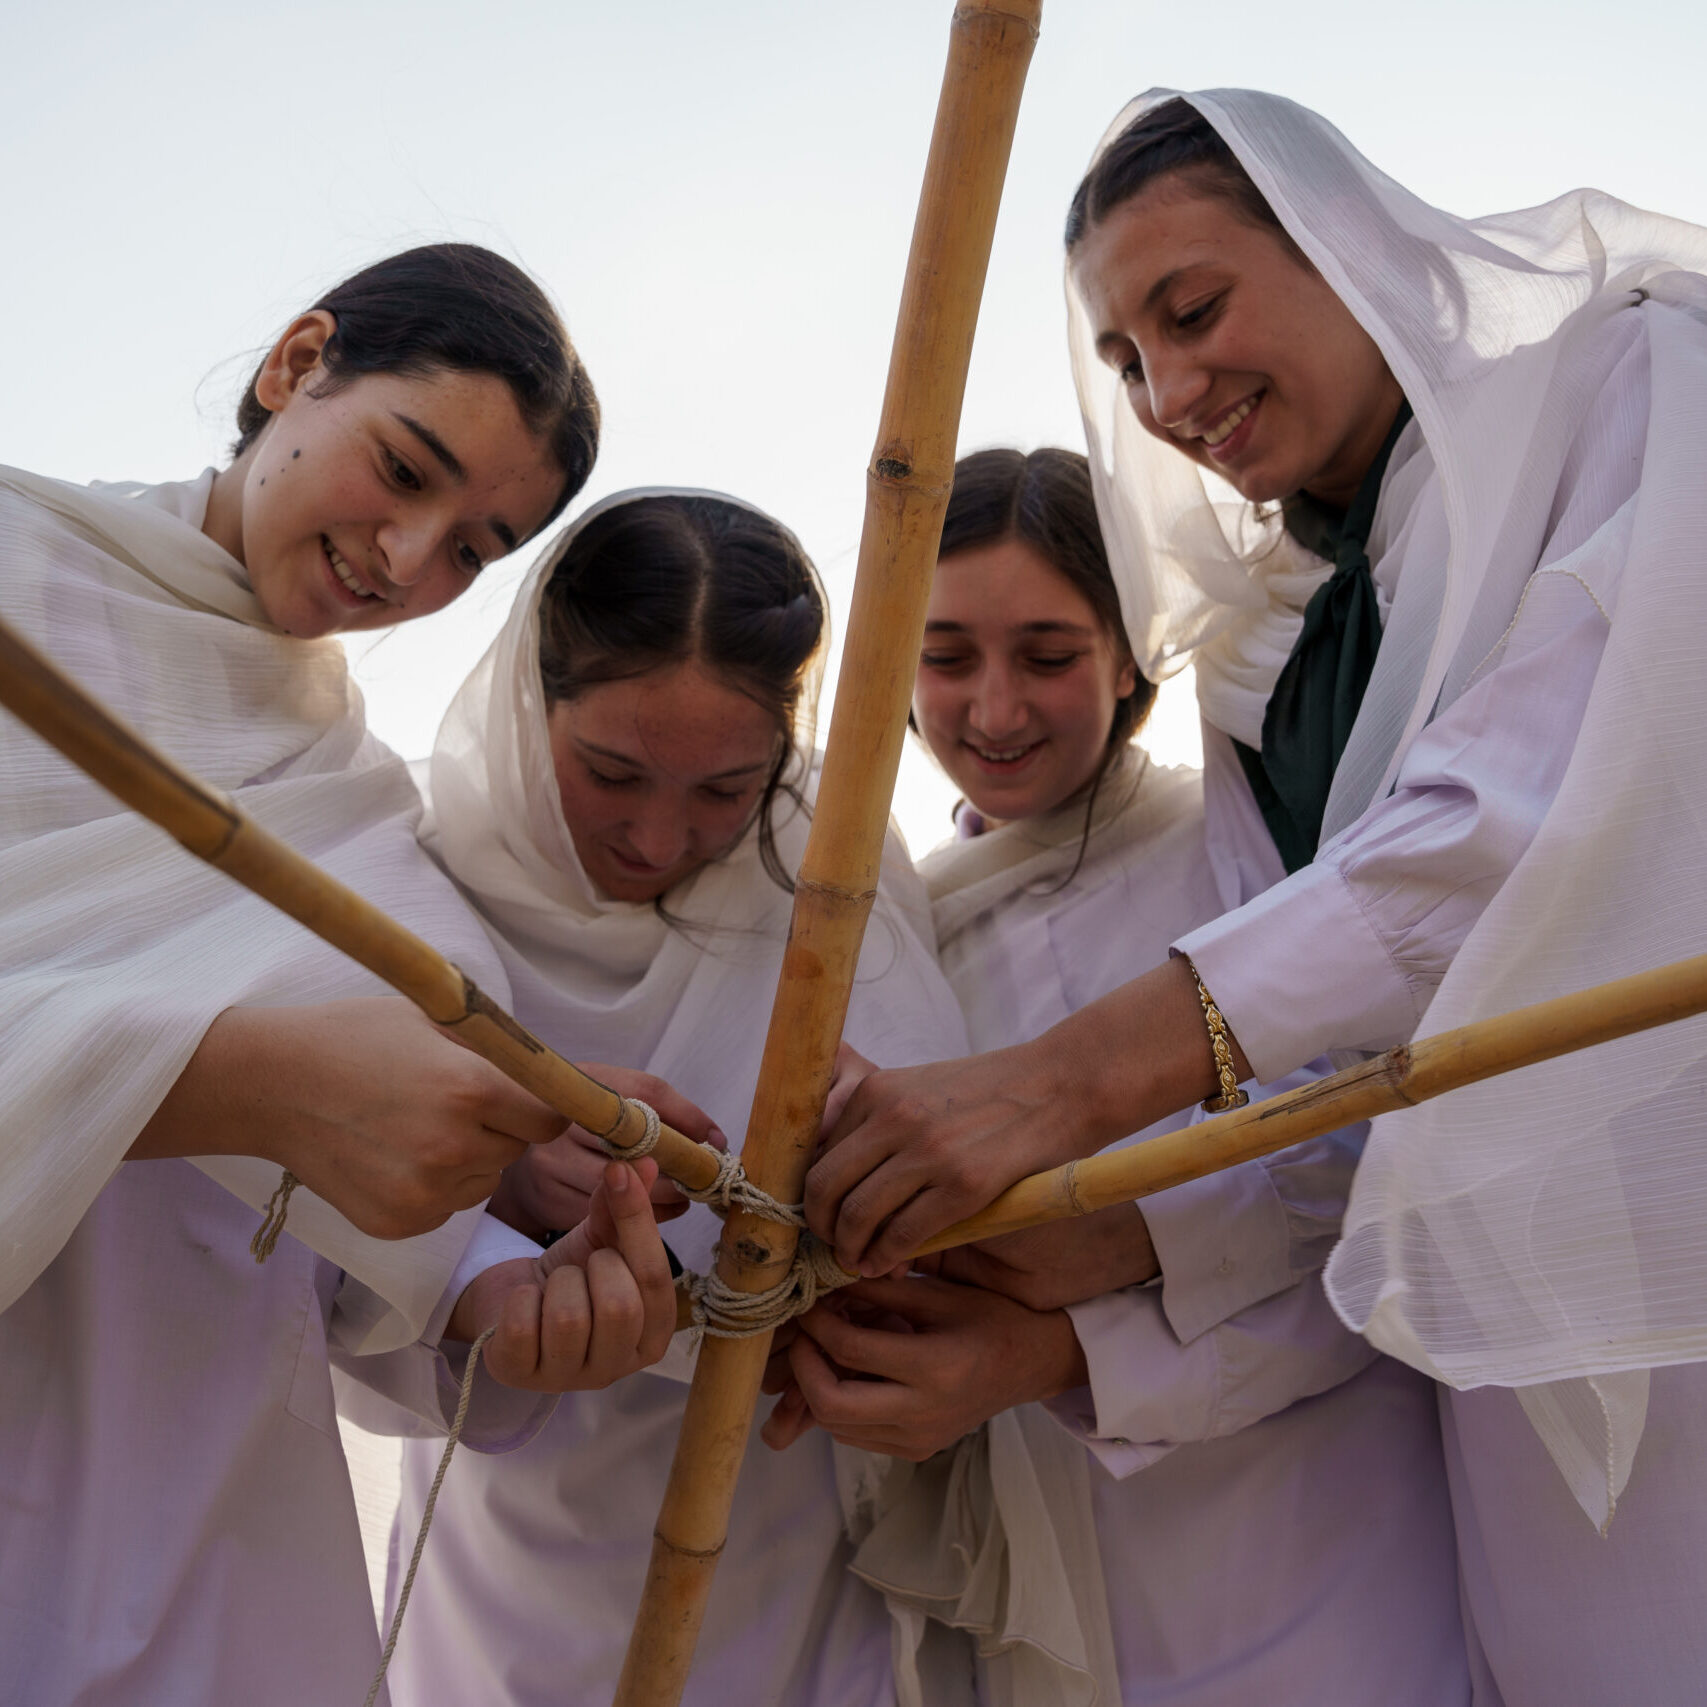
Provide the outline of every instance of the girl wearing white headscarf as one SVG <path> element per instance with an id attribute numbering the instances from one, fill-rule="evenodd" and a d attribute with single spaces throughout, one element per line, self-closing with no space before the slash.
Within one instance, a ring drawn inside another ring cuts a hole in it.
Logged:
<path id="1" fill-rule="evenodd" d="M 376 979 L 168 840 L 7 716 L 0 724 L 0 1358 L 0 1700 L 23 1703 L 241 1702 L 266 1707 L 360 1699 L 379 1656 L 354 1509 L 333 1415 L 328 1353 L 391 1370 L 437 1411 L 446 1327 L 468 1337 L 522 1287 L 538 1295 L 537 1249 L 470 1209 L 527 1139 L 548 1140 L 563 1123 L 385 993 Z M 0 610 L 11 624 L 167 753 L 234 798 L 246 813 L 447 951 L 500 997 L 503 973 L 468 909 L 415 845 L 418 802 L 401 762 L 370 737 L 334 631 L 402 621 L 450 602 L 484 561 L 539 528 L 585 479 L 596 440 L 597 404 L 554 310 L 525 274 L 484 251 L 452 245 L 391 258 L 348 280 L 290 327 L 262 365 L 240 412 L 236 462 L 185 484 L 87 488 L 0 470 Z M 491 1342 L 512 1380 L 541 1387 L 576 1374 L 574 1348 L 543 1346 L 537 1319 Z M 485 1390 L 473 1421 L 481 1444 L 503 1445 L 542 1420 L 537 1396 Z M 301 1175 L 283 1238 L 259 1268 L 249 1245 L 284 1165 Z M 465 1289 L 481 1272 L 485 1317 L 464 1319 Z M 656 1239 L 636 1191 L 629 1220 Z"/>
<path id="2" fill-rule="evenodd" d="M 938 1140 L 976 1145 L 981 1177 L 970 1191 L 944 1190 L 892 1102 L 905 1083 L 867 1081 L 807 1197 L 824 1228 L 853 1179 L 886 1172 L 838 1232 L 844 1262 L 865 1251 L 872 1220 L 915 1200 L 870 1247 L 873 1264 L 1036 1166 L 1090 1150 L 1130 1122 L 1214 1089 L 1191 966 L 1221 1007 L 1241 1065 L 1265 1078 L 1324 1048 L 1363 1053 L 1701 950 L 1707 874 L 1697 742 L 1707 497 L 1698 470 L 1707 439 L 1707 232 L 1583 191 L 1525 212 L 1466 222 L 1427 206 L 1373 169 L 1324 120 L 1272 96 L 1223 90 L 1182 100 L 1158 93 L 1122 117 L 1075 203 L 1069 273 L 1073 347 L 1104 525 L 1140 663 L 1159 671 L 1193 658 L 1204 710 L 1211 851 L 1246 903 L 1173 944 L 1180 955 L 1022 1050 L 937 1072 Z M 1443 1413 L 1480 1698 L 1517 1704 L 1676 1702 L 1707 1676 L 1707 1636 L 1683 1585 L 1701 1581 L 1707 1506 L 1694 1415 L 1707 1388 L 1707 1258 L 1695 1208 L 1707 1183 L 1697 1129 L 1707 1023 L 1698 1021 L 1566 1058 L 1376 1122 L 1327 1282 L 1338 1309 L 1377 1344 L 1450 1384 Z M 1056 1143 L 1024 1142 L 991 1095 L 1021 1104 L 1042 1085 L 1066 1101 Z"/>
<path id="3" fill-rule="evenodd" d="M 823 602 L 806 555 L 785 528 L 749 506 L 715 494 L 640 490 L 612 497 L 585 514 L 530 574 L 505 629 L 453 702 L 432 757 L 429 845 L 490 923 L 522 1021 L 550 1042 L 574 1038 L 578 1051 L 661 1075 L 738 1135 L 752 1098 L 808 823 L 805 759 L 794 743 L 795 713 L 822 645 Z M 651 1533 L 680 1428 L 688 1348 L 665 1367 L 561 1407 L 538 1438 L 504 1461 L 462 1463 L 445 1487 L 393 1674 L 394 1699 L 418 1707 L 499 1697 L 518 1706 L 610 1698 L 646 1575 Z M 751 1707 L 878 1707 L 894 1700 L 884 1602 L 845 1569 L 849 1553 L 829 1443 L 820 1436 L 812 1451 L 780 1462 L 758 1449 L 741 1486 L 685 1701 Z M 861 1049 L 913 1062 L 963 1041 L 964 1025 L 928 947 L 929 921 L 921 885 L 892 838 L 850 1005 L 847 1034 Z M 549 1229 L 579 1217 L 583 1153 L 566 1140 L 506 1183 L 512 1213 Z M 709 1209 L 694 1205 L 668 1235 L 688 1269 L 709 1265 L 719 1224 Z M 429 1441 L 406 1445 L 400 1533 L 415 1522 L 438 1454 Z"/>
<path id="4" fill-rule="evenodd" d="M 1449 1507 L 1432 1384 L 1343 1328 L 1319 1286 L 1364 1132 L 1360 1127 L 1073 1224 L 1071 1252 L 1027 1234 L 943 1254 L 935 1277 L 863 1281 L 807 1314 L 790 1356 L 804 1409 L 843 1444 L 927 1462 L 896 1467 L 883 1520 L 855 1561 L 935 1593 L 920 1600 L 935 1620 L 987 1636 L 980 1579 L 1000 1577 L 990 1551 L 936 1519 L 951 1546 L 921 1547 L 923 1508 L 947 1506 L 982 1459 L 1010 1453 L 1017 1432 L 1048 1465 L 1047 1431 L 1090 1452 L 1051 1492 L 1052 1533 L 1081 1580 L 1065 1586 L 1056 1627 L 1086 1653 L 1105 1600 L 1108 1668 L 1032 1667 L 1022 1687 L 997 1674 L 1007 1655 L 979 1641 L 980 1701 L 1302 1707 L 1344 1701 L 1439 1707 L 1469 1700 Z M 1123 982 L 1131 966 L 1223 910 L 1207 850 L 1200 773 L 1158 765 L 1132 740 L 1155 691 L 1134 668 L 1097 523 L 1086 458 L 1063 451 L 992 451 L 957 464 L 913 702 L 919 733 L 964 794 L 953 839 L 924 861 L 941 959 L 979 1047 L 1026 1040 Z M 883 1333 L 846 1308 L 890 1310 L 911 1332 Z M 1009 1537 L 1007 1571 L 1029 1570 L 1035 1537 Z M 1158 1121 L 1139 1138 L 1187 1124 L 1184 1114 Z M 766 1434 L 782 1444 L 786 1400 Z"/>

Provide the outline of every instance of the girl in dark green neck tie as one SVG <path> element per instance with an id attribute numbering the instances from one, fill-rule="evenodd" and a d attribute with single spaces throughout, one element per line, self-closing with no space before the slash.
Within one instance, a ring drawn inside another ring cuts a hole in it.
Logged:
<path id="1" fill-rule="evenodd" d="M 1116 121 L 1075 199 L 1068 227 L 1070 332 L 1102 523 L 1137 665 L 1152 680 L 1192 663 L 1203 717 L 1209 856 L 1230 911 L 1175 943 L 1176 957 L 1014 1049 L 864 1082 L 807 1182 L 808 1219 L 846 1264 L 881 1270 L 1027 1172 L 1088 1153 L 1193 1100 L 1221 1095 L 1197 979 L 1214 1000 L 1233 1071 L 1268 1081 L 1329 1051 L 1352 1056 L 1707 949 L 1703 636 L 1707 631 L 1707 231 L 1583 190 L 1530 209 L 1467 221 L 1430 206 L 1378 171 L 1320 117 L 1272 95 L 1221 90 L 1145 96 Z M 1698 1142 L 1707 1026 L 1630 1038 L 1376 1122 L 1324 1283 L 1346 1323 L 1440 1381 L 1478 1701 L 1568 1707 L 1691 1700 L 1707 1672 L 1707 1627 L 1670 1606 L 1670 1585 L 1707 1576 L 1707 1472 L 1695 1419 L 1707 1397 L 1707 1252 L 1695 1206 L 1707 1198 L 1707 1149 Z"/>

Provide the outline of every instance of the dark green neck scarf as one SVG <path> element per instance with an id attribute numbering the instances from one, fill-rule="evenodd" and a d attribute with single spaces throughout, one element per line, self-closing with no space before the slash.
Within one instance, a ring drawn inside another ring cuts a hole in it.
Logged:
<path id="1" fill-rule="evenodd" d="M 1302 545 L 1333 562 L 1333 572 L 1307 603 L 1299 636 L 1279 675 L 1265 711 L 1260 752 L 1238 742 L 1233 743 L 1288 874 L 1310 863 L 1318 846 L 1328 793 L 1371 676 L 1382 637 L 1378 603 L 1366 546 L 1383 478 L 1395 444 L 1413 412 L 1403 400 L 1389 433 L 1344 515 L 1302 493 L 1285 504 L 1284 526 Z"/>

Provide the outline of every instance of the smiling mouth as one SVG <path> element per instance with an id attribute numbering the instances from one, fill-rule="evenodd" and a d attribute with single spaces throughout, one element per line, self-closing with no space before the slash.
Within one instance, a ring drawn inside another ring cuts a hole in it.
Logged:
<path id="1" fill-rule="evenodd" d="M 327 536 L 321 535 L 321 542 L 325 556 L 340 584 L 355 597 L 365 600 L 378 599 L 380 595 L 357 580 L 345 561 Z"/>
<path id="2" fill-rule="evenodd" d="M 1043 741 L 1035 741 L 1021 746 L 1003 747 L 988 747 L 968 741 L 963 743 L 988 769 L 1009 770 L 1016 768 L 1042 747 Z"/>
<path id="3" fill-rule="evenodd" d="M 1242 400 L 1202 433 L 1199 438 L 1207 450 L 1213 451 L 1222 446 L 1250 416 L 1257 407 L 1263 394 L 1259 392 Z"/>

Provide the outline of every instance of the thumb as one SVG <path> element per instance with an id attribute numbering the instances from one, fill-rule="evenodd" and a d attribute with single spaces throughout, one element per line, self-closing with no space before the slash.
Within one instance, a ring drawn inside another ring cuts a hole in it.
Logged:
<path id="1" fill-rule="evenodd" d="M 593 1251 L 620 1248 L 624 1222 L 640 1218 L 653 1221 L 648 1192 L 658 1176 L 657 1164 L 649 1157 L 634 1163 L 607 1162 L 604 1175 L 589 1201 L 588 1211 L 580 1222 L 546 1251 L 541 1260 L 542 1279 L 566 1264 L 584 1268 Z M 620 1192 L 620 1201 L 613 1200 L 611 1182 L 627 1174 L 638 1180 L 638 1190 Z"/>

